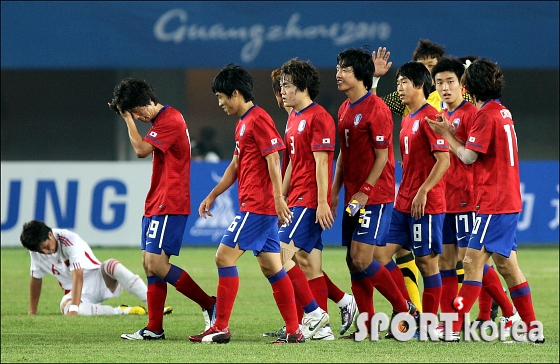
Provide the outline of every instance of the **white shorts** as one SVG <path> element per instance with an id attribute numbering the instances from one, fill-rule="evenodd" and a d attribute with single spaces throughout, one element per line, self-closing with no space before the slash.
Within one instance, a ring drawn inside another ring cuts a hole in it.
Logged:
<path id="1" fill-rule="evenodd" d="M 81 302 L 84 302 L 98 304 L 110 298 L 117 297 L 122 293 L 122 286 L 118 283 L 114 292 L 111 292 L 106 285 L 102 275 L 102 271 L 101 267 L 99 269 L 84 271 L 84 278 L 81 298 Z M 64 308 L 62 305 L 65 301 L 70 300 L 72 296 L 72 290 L 62 297 L 60 304 L 60 309 L 63 314 Z"/>

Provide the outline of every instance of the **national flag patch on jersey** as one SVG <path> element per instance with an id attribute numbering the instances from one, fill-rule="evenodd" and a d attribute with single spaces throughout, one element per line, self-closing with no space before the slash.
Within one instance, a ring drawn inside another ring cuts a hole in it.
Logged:
<path id="1" fill-rule="evenodd" d="M 444 143 L 445 143 L 443 139 L 437 139 L 436 141 L 437 145 L 444 145 Z"/>
<path id="2" fill-rule="evenodd" d="M 472 136 L 469 138 L 469 142 L 471 143 L 474 143 L 476 139 L 474 136 Z"/>
<path id="3" fill-rule="evenodd" d="M 149 135 L 155 138 L 156 136 L 157 138 L 157 132 L 153 131 L 149 133 Z"/>
<path id="4" fill-rule="evenodd" d="M 325 144 L 330 144 L 330 138 L 323 138 L 322 143 Z"/>
<path id="5" fill-rule="evenodd" d="M 272 140 L 271 138 L 271 144 L 274 145 L 278 143 L 278 139 L 277 138 L 273 138 Z"/>
<path id="6" fill-rule="evenodd" d="M 376 141 L 384 141 L 384 136 L 380 135 L 382 136 L 376 136 Z"/>

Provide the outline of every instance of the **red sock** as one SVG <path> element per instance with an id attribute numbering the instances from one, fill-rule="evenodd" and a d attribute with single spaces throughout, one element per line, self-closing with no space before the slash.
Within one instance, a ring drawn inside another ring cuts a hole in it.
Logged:
<path id="1" fill-rule="evenodd" d="M 147 277 L 148 283 L 147 297 L 148 321 L 147 328 L 154 332 L 161 332 L 163 329 L 163 315 L 166 297 L 167 295 L 167 283 L 158 277 L 154 276 Z"/>
<path id="2" fill-rule="evenodd" d="M 308 282 L 312 293 L 319 307 L 328 313 L 328 290 L 327 285 L 325 281 L 324 276 L 320 276 L 309 281 Z"/>
<path id="3" fill-rule="evenodd" d="M 407 302 L 403 295 L 394 282 L 388 270 L 381 264 L 374 260 L 371 265 L 367 268 L 365 272 L 370 272 L 377 271 L 369 278 L 375 288 L 390 302 L 393 307 L 393 310 L 397 312 L 408 312 L 408 307 Z"/>
<path id="4" fill-rule="evenodd" d="M 239 286 L 239 280 L 237 268 L 236 266 L 231 266 L 227 267 L 218 267 L 218 283 L 216 301 L 216 320 L 214 325 L 219 329 L 224 329 L 228 327 L 231 314 Z"/>
<path id="5" fill-rule="evenodd" d="M 345 292 L 343 291 L 331 281 L 327 274 L 323 271 L 324 279 L 326 283 L 328 290 L 328 299 L 332 300 L 333 302 L 337 303 L 344 298 Z"/>
<path id="6" fill-rule="evenodd" d="M 315 300 L 310 288 L 308 281 L 304 273 L 298 265 L 293 266 L 287 273 L 293 285 L 293 288 L 297 305 L 303 308 L 311 304 Z"/>
<path id="7" fill-rule="evenodd" d="M 286 327 L 286 332 L 290 334 L 296 333 L 299 328 L 299 323 L 297 320 L 297 313 L 294 292 L 292 282 L 283 268 L 279 272 L 268 278 L 273 291 L 273 295 L 279 310 L 284 320 Z"/>
<path id="8" fill-rule="evenodd" d="M 483 278 L 482 280 L 483 288 L 498 305 L 501 309 L 503 316 L 508 317 L 514 315 L 512 302 L 510 302 L 503 289 L 502 284 L 499 277 L 494 268 L 488 265 L 485 265 Z"/>
<path id="9" fill-rule="evenodd" d="M 469 312 L 480 294 L 480 291 L 482 287 L 482 283 L 477 281 L 464 280 L 461 288 L 458 294 L 458 298 L 462 298 L 462 307 L 460 310 L 456 310 L 458 313 L 458 320 L 453 323 L 452 332 L 460 332 L 464 321 L 464 314 Z"/>
<path id="10" fill-rule="evenodd" d="M 374 287 L 370 280 L 366 277 L 359 279 L 358 277 L 361 273 L 351 274 L 351 286 L 354 297 L 357 305 L 359 313 L 368 312 L 368 319 L 365 323 L 369 333 L 370 325 L 370 321 L 374 314 L 375 313 L 373 299 Z"/>
<path id="11" fill-rule="evenodd" d="M 171 267 L 165 279 L 165 281 L 171 284 L 181 293 L 198 304 L 203 309 L 211 307 L 214 303 L 214 299 L 203 291 L 200 287 L 190 276 L 186 271 L 172 264 Z"/>
<path id="12" fill-rule="evenodd" d="M 443 313 L 451 313 L 455 312 L 453 305 L 453 300 L 457 297 L 458 291 L 458 277 L 455 269 L 448 270 L 441 270 L 440 272 L 442 284 L 442 290 L 440 302 L 440 311 Z"/>
<path id="13" fill-rule="evenodd" d="M 437 273 L 433 275 L 423 278 L 424 285 L 424 289 L 422 299 L 423 312 L 427 313 L 438 314 L 439 305 L 441 300 L 442 290 L 442 281 L 440 273 Z"/>
<path id="14" fill-rule="evenodd" d="M 531 293 L 530 288 L 527 281 L 526 281 L 518 285 L 510 288 L 509 287 L 510 295 L 516 308 L 520 315 L 522 320 L 526 323 L 528 330 L 532 328 L 530 324 L 531 322 L 536 320 L 536 318 L 532 302 L 532 297 Z"/>
<path id="15" fill-rule="evenodd" d="M 481 289 L 480 294 L 478 300 L 479 311 L 478 315 L 478 319 L 483 321 L 487 321 L 491 320 L 491 316 L 492 300 L 491 296 L 489 295 L 484 286 L 483 285 L 483 289 Z"/>
<path id="16" fill-rule="evenodd" d="M 404 279 L 404 277 L 400 269 L 392 259 L 385 267 L 389 272 L 393 280 L 397 287 L 400 291 L 403 296 L 407 301 L 411 301 Z"/>

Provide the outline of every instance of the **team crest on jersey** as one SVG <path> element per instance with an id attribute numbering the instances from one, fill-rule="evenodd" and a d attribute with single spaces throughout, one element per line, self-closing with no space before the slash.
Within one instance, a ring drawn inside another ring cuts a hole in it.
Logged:
<path id="1" fill-rule="evenodd" d="M 357 126 L 360 122 L 362 119 L 362 114 L 357 114 L 354 119 L 354 126 Z"/>
<path id="2" fill-rule="evenodd" d="M 460 125 L 460 118 L 455 118 L 452 123 L 454 125 L 457 127 Z"/>
<path id="3" fill-rule="evenodd" d="M 413 134 L 416 133 L 416 132 L 419 128 L 420 120 L 418 119 L 414 121 L 412 128 L 412 132 Z"/>
<path id="4" fill-rule="evenodd" d="M 246 126 L 247 125 L 243 124 L 240 131 L 239 136 L 242 137 L 245 131 L 246 127 Z"/>
<path id="5" fill-rule="evenodd" d="M 297 127 L 298 133 L 304 132 L 303 131 L 305 128 L 306 124 L 306 120 L 302 120 L 299 122 L 298 129 Z"/>

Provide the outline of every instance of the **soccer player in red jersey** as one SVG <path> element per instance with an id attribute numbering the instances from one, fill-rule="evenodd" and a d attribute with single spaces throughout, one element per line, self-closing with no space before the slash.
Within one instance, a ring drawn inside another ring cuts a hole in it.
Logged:
<path id="1" fill-rule="evenodd" d="M 369 318 L 366 322 L 369 333 L 370 320 L 374 314 L 373 295 L 374 287 L 389 300 L 393 307 L 393 313 L 408 312 L 413 315 L 419 314 L 416 307 L 403 296 L 402 291 L 397 288 L 388 269 L 373 258 L 375 250 L 386 245 L 395 193 L 394 160 L 392 140 L 393 123 L 390 110 L 379 97 L 370 92 L 374 71 L 374 65 L 369 53 L 361 49 L 347 49 L 338 55 L 336 79 L 338 90 L 345 92 L 348 98 L 340 106 L 338 114 L 338 132 L 340 143 L 340 152 L 338 157 L 332 191 L 332 209 L 336 210 L 340 190 L 344 185 L 344 204 L 357 203 L 362 207 L 362 211 L 356 215 L 344 214 L 342 224 L 342 245 L 347 247 L 346 261 L 350 272 L 352 289 L 360 313 L 368 312 Z M 355 333 L 351 333 L 347 338 L 355 338 Z"/>
<path id="2" fill-rule="evenodd" d="M 472 165 L 468 165 L 459 160 L 456 156 L 452 155 L 449 169 L 444 177 L 446 184 L 446 201 L 447 211 L 445 217 L 443 229 L 443 252 L 439 259 L 440 272 L 442 279 L 442 297 L 440 303 L 441 312 L 455 312 L 452 303 L 458 293 L 458 283 L 456 269 L 456 260 L 463 260 L 474 224 L 476 212 L 473 185 L 473 172 Z M 436 88 L 447 107 L 442 113 L 444 118 L 450 123 L 452 131 L 457 139 L 465 142 L 471 127 L 477 107 L 463 99 L 460 80 L 465 71 L 465 65 L 457 59 L 449 58 L 442 58 L 433 69 L 432 73 Z M 503 316 L 512 322 L 520 319 L 518 314 L 514 313 L 514 308 L 504 292 L 499 278 L 492 266 L 484 264 L 483 291 L 487 291 L 488 301 L 488 306 L 486 310 L 480 312 L 477 321 L 486 321 L 491 320 L 490 314 L 491 298 L 495 300 L 501 308 Z M 485 296 L 480 295 L 479 301 L 483 300 Z"/>
<path id="3" fill-rule="evenodd" d="M 88 243 L 81 238 L 77 233 L 65 229 L 51 228 L 42 221 L 32 220 L 23 225 L 20 240 L 23 246 L 29 250 L 31 259 L 30 302 L 28 314 L 33 315 L 37 314 L 38 306 L 42 288 L 43 277 L 48 274 L 54 276 L 65 293 L 60 302 L 60 312 L 67 316 L 86 315 L 147 314 L 146 309 L 141 306 L 130 307 L 123 305 L 116 307 L 100 304 L 105 300 L 119 296 L 124 289 L 145 303 L 147 299 L 147 286 L 139 276 L 133 273 L 117 260 L 112 258 L 101 263 L 94 254 Z"/>
<path id="4" fill-rule="evenodd" d="M 453 136 L 449 128 L 449 123 L 440 115 L 436 119 L 428 118 L 431 127 L 448 141 L 451 152 L 464 163 L 473 165 L 473 172 L 475 176 L 476 206 L 477 213 L 471 237 L 464 257 L 465 279 L 456 299 L 459 319 L 453 322 L 451 335 L 447 336 L 441 333 L 440 338 L 446 341 L 460 341 L 460 332 L 464 318 L 463 314 L 469 312 L 478 297 L 483 284 L 484 266 L 489 256 L 492 256 L 500 274 L 504 277 L 514 304 L 529 331 L 537 326 L 530 288 L 528 283 L 518 264 L 516 233 L 518 216 L 522 209 L 517 145 L 517 141 L 511 112 L 499 101 L 504 85 L 504 76 L 500 68 L 493 62 L 487 59 L 479 59 L 472 63 L 466 70 L 462 78 L 462 83 L 475 102 L 478 110 L 474 118 L 472 126 L 464 143 Z M 526 335 L 528 339 L 536 343 L 544 343 L 544 336 Z"/>
<path id="5" fill-rule="evenodd" d="M 322 246 L 319 235 L 317 246 L 312 246 L 310 252 L 300 248 L 296 254 L 298 267 L 305 275 L 314 298 L 320 308 L 327 312 L 327 299 L 330 299 L 336 303 L 340 310 L 341 319 L 340 334 L 344 334 L 352 324 L 357 313 L 357 307 L 353 296 L 344 292 L 330 280 L 328 276 L 322 269 Z M 314 67 L 304 62 L 292 60 L 286 64 L 293 65 L 287 72 L 292 74 L 292 78 L 297 76 L 300 88 L 304 91 L 293 92 L 298 102 L 308 105 L 312 104 L 319 91 L 319 84 L 318 73 Z M 282 69 L 278 68 L 271 73 L 272 87 L 279 107 L 285 109 L 290 116 L 293 108 L 294 100 L 284 103 L 281 84 L 282 76 Z M 314 340 L 335 340 L 329 325 L 319 329 L 313 337 Z M 283 153 L 282 169 L 284 176 L 290 160 L 290 148 Z M 279 336 L 285 332 L 285 326 L 277 331 L 264 333 L 263 336 Z M 304 309 L 298 304 L 298 322 L 303 320 Z M 332 184 L 332 170 L 329 169 L 328 187 L 330 192 Z M 315 161 L 306 166 L 309 173 L 316 174 L 316 170 L 309 169 L 315 165 Z M 289 235 L 292 230 L 291 226 L 279 228 Z M 298 299 L 298 288 L 295 279 L 291 277 L 294 284 L 296 299 Z M 309 111 L 295 113 L 300 117 L 307 118 Z M 304 149 L 309 149 L 310 155 L 314 156 L 316 152 L 311 151 L 311 145 L 304 145 Z M 332 119 L 329 114 L 321 113 L 320 121 L 324 121 L 324 117 Z M 285 133 L 296 130 L 286 124 Z M 299 223 L 297 228 L 300 232 L 306 229 Z M 288 273 L 294 275 L 296 271 L 289 269 Z M 320 230 L 316 229 L 314 235 L 320 234 Z M 334 121 L 332 121 L 333 133 L 335 133 Z M 290 146 L 289 139 L 287 142 L 285 137 L 285 144 Z M 295 137 L 302 136 L 298 131 Z M 332 156 L 330 156 L 330 165 L 332 166 Z M 335 134 L 330 142 L 334 143 Z M 308 296 L 305 302 L 311 302 Z M 317 182 L 312 188 L 317 189 Z M 307 121 L 303 125 L 304 129 L 308 123 Z M 310 133 L 308 125 L 306 133 Z M 301 236 L 296 239 L 301 242 Z M 311 132 L 315 133 L 316 126 Z M 300 106 L 300 110 L 306 108 Z M 313 222 L 315 228 L 319 228 Z M 281 235 L 281 246 L 283 240 Z"/>
<path id="6" fill-rule="evenodd" d="M 207 327 L 211 324 L 215 302 L 215 298 L 206 294 L 190 276 L 186 271 L 170 263 L 170 255 L 179 255 L 182 239 L 190 210 L 190 141 L 187 125 L 181 113 L 172 107 L 160 104 L 152 86 L 143 80 L 128 77 L 115 87 L 112 100 L 109 104 L 110 108 L 121 115 L 127 126 L 131 144 L 138 158 L 145 158 L 151 155 L 153 159 L 151 185 L 146 198 L 141 237 L 142 260 L 148 283 L 147 303 L 149 320 L 147 326 L 132 334 L 121 334 L 122 339 L 135 340 L 151 340 L 164 339 L 163 320 L 164 306 L 167 295 L 167 283 L 171 284 L 181 293 L 201 306 Z M 152 124 L 146 136 L 142 139 L 133 120 Z"/>
<path id="7" fill-rule="evenodd" d="M 239 279 L 236 264 L 237 259 L 247 250 L 252 250 L 260 265 L 261 270 L 271 284 L 274 298 L 286 325 L 286 333 L 273 342 L 277 344 L 305 342 L 305 339 L 298 326 L 294 292 L 291 280 L 282 266 L 278 236 L 278 225 L 290 223 L 292 215 L 282 195 L 282 183 L 279 154 L 285 147 L 281 137 L 268 113 L 253 103 L 253 78 L 244 68 L 230 63 L 216 75 L 212 84 L 212 90 L 218 99 L 219 106 L 229 115 L 239 115 L 234 136 L 236 144 L 232 160 L 220 181 L 199 206 L 200 217 L 212 216 L 210 209 L 217 197 L 238 181 L 238 190 L 240 210 L 223 236 L 216 254 L 216 262 L 219 280 L 217 290 L 216 320 L 214 325 L 199 335 L 190 336 L 190 341 L 212 343 L 226 343 L 230 341 L 229 321 L 239 286 Z"/>
<path id="8" fill-rule="evenodd" d="M 424 289 L 422 297 L 423 311 L 437 315 L 440 301 L 442 284 L 438 266 L 438 255 L 442 253 L 442 229 L 446 206 L 443 176 L 449 167 L 448 145 L 443 138 L 435 133 L 424 119 L 426 116 L 435 117 L 437 110 L 426 102 L 432 84 L 432 80 L 427 68 L 420 62 L 408 62 L 399 68 L 396 75 L 397 90 L 404 104 L 410 109 L 410 113 L 402 119 L 400 134 L 400 149 L 403 160 L 403 173 L 392 216 L 387 248 L 382 251 L 383 255 L 379 259 L 384 265 L 391 261 L 393 254 L 402 247 L 414 253 L 416 262 L 424 281 Z M 397 270 L 393 277 L 404 295 L 406 290 Z"/>

